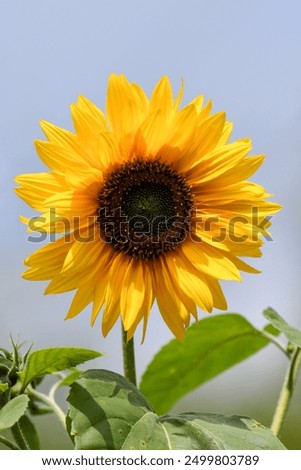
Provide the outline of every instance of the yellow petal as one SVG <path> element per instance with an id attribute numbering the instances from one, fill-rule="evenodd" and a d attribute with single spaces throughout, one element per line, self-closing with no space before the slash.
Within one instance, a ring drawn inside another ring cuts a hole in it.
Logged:
<path id="1" fill-rule="evenodd" d="M 170 134 L 167 138 L 167 142 L 166 143 L 172 145 L 170 146 L 178 147 L 181 149 L 185 147 L 185 145 L 189 145 L 194 136 L 196 131 L 197 117 L 195 107 L 191 105 L 189 105 L 176 114 L 174 118 L 170 127 Z"/>
<path id="2" fill-rule="evenodd" d="M 37 173 L 35 174 L 24 174 L 16 177 L 15 181 L 22 186 L 15 189 L 16 193 L 28 204 L 35 209 L 43 212 L 46 208 L 44 204 L 45 199 L 49 198 L 55 193 L 59 192 L 64 191 L 64 181 L 56 175 L 52 173 Z"/>
<path id="3" fill-rule="evenodd" d="M 102 333 L 105 338 L 109 332 L 113 327 L 118 319 L 120 314 L 120 305 L 118 300 L 115 300 L 115 303 L 111 304 L 105 304 L 105 308 L 103 316 L 102 325 Z"/>
<path id="4" fill-rule="evenodd" d="M 175 296 L 170 283 L 169 275 L 162 263 L 158 260 L 157 266 L 151 270 L 154 290 L 160 312 L 165 322 L 173 333 L 180 341 L 184 341 L 185 332 L 185 328 L 180 314 L 181 306 L 180 300 Z"/>
<path id="5" fill-rule="evenodd" d="M 225 253 L 209 245 L 204 242 L 198 243 L 194 241 L 187 241 L 182 245 L 182 250 L 187 259 L 199 270 L 205 274 L 217 279 L 234 280 L 242 280 L 239 272 L 235 265 L 230 261 Z"/>
<path id="6" fill-rule="evenodd" d="M 59 145 L 63 147 L 72 148 L 76 145 L 76 139 L 74 134 L 69 131 L 59 127 L 53 124 L 43 120 L 41 120 L 40 125 L 44 133 L 48 140 Z"/>
<path id="7" fill-rule="evenodd" d="M 171 86 L 169 80 L 167 76 L 163 76 L 159 81 L 155 87 L 152 94 L 150 101 L 150 108 L 148 112 L 153 113 L 159 110 L 164 117 L 164 119 L 169 119 L 173 117 L 174 107 L 175 109 Z"/>
<path id="8" fill-rule="evenodd" d="M 213 298 L 213 306 L 218 309 L 222 310 L 226 310 L 227 308 L 227 302 L 220 286 L 218 281 L 214 279 L 208 278 L 207 280 L 209 288 Z"/>
<path id="9" fill-rule="evenodd" d="M 190 314 L 192 314 L 197 321 L 197 315 L 196 304 L 192 298 L 185 293 L 178 282 L 177 272 L 174 266 L 174 263 L 168 262 L 168 257 L 164 260 L 165 262 L 166 269 L 170 274 L 170 281 L 172 285 L 172 289 L 176 294 L 184 308 L 182 310 L 180 309 L 179 313 L 185 323 L 185 327 L 189 325 Z"/>
<path id="10" fill-rule="evenodd" d="M 119 156 L 118 144 L 117 140 L 114 134 L 109 132 L 100 132 L 97 138 L 97 149 L 95 155 L 95 157 L 100 164 L 103 168 L 107 168 L 112 165 L 119 161 L 120 155 Z"/>
<path id="11" fill-rule="evenodd" d="M 219 147 L 216 149 L 199 158 L 199 162 L 193 167 L 193 169 L 187 172 L 187 176 L 192 185 L 196 180 L 198 184 L 202 184 L 210 180 L 212 180 L 234 167 L 244 158 L 251 148 L 251 143 L 249 139 L 237 141 L 223 147 Z"/>
<path id="12" fill-rule="evenodd" d="M 37 267 L 32 267 L 27 270 L 22 274 L 22 278 L 27 280 L 38 281 L 50 280 L 51 279 L 59 273 L 60 267 L 61 266 L 54 266 L 47 264 L 48 265 Z"/>
<path id="13" fill-rule="evenodd" d="M 143 303 L 132 325 L 127 331 L 127 340 L 131 339 L 139 323 L 143 318 L 143 329 L 141 343 L 143 343 L 145 338 L 148 320 L 150 313 L 154 300 L 154 296 L 151 276 L 150 271 L 148 265 L 144 265 L 143 268 L 144 287 L 145 293 Z"/>
<path id="14" fill-rule="evenodd" d="M 107 113 L 112 129 L 117 135 L 122 136 L 136 131 L 144 118 L 146 113 L 147 100 L 137 85 L 131 85 L 124 75 L 119 76 L 112 74 L 109 79 L 106 108 Z"/>
<path id="15" fill-rule="evenodd" d="M 99 132 L 107 130 L 106 119 L 102 112 L 90 101 L 86 98 L 81 95 L 78 99 L 78 103 L 71 105 L 71 109 L 75 130 L 80 139 L 87 144 L 89 140 L 97 136 Z"/>
<path id="16" fill-rule="evenodd" d="M 55 208 L 57 214 L 68 217 L 75 217 L 79 218 L 84 217 L 91 215 L 92 216 L 96 214 L 99 206 L 98 200 L 85 191 L 66 191 L 50 196 L 45 202 L 45 206 L 49 208 Z"/>
<path id="17" fill-rule="evenodd" d="M 45 290 L 45 294 L 50 294 L 67 292 L 78 288 L 82 286 L 86 286 L 91 284 L 91 283 L 95 285 L 96 280 L 100 270 L 97 263 L 82 270 L 80 272 L 76 271 L 71 273 L 67 275 L 60 273 L 55 276 L 49 284 Z"/>
<path id="18" fill-rule="evenodd" d="M 184 82 L 183 77 L 181 81 L 181 86 L 179 92 L 175 101 L 175 110 L 179 110 L 178 109 L 181 103 L 183 97 L 184 91 Z"/>
<path id="19" fill-rule="evenodd" d="M 56 266 L 61 267 L 67 254 L 69 250 L 72 246 L 74 242 L 73 234 L 68 237 L 64 236 L 55 241 L 50 243 L 34 252 L 29 256 L 25 259 L 24 264 L 28 266 L 33 266 L 37 267 L 44 266 Z"/>
<path id="20" fill-rule="evenodd" d="M 216 145 L 216 147 L 221 147 L 227 144 L 228 141 L 231 135 L 233 128 L 233 123 L 229 121 L 225 122 L 221 135 Z"/>
<path id="21" fill-rule="evenodd" d="M 105 298 L 105 305 L 106 311 L 117 302 L 118 302 L 119 313 L 120 311 L 120 292 L 125 280 L 125 276 L 129 263 L 130 265 L 131 258 L 126 255 L 119 253 L 113 259 L 109 267 L 110 275 L 108 281 Z"/>
<path id="22" fill-rule="evenodd" d="M 198 169 L 198 164 L 204 166 L 204 156 L 214 150 L 220 139 L 224 128 L 225 120 L 225 113 L 218 113 L 209 117 L 208 117 L 197 126 L 195 130 L 195 137 L 183 151 L 182 158 L 179 162 L 179 167 L 180 171 L 187 171 L 192 168 L 188 174 L 192 174 L 198 177 L 199 176 Z"/>
<path id="23" fill-rule="evenodd" d="M 77 167 L 81 168 L 85 165 L 85 161 L 76 153 L 69 148 L 63 147 L 54 142 L 46 142 L 39 140 L 35 140 L 35 146 L 36 150 L 42 161 L 51 169 L 56 172 L 64 175 L 66 168 L 70 168 Z"/>
<path id="24" fill-rule="evenodd" d="M 84 240 L 82 236 L 80 240 L 76 240 L 72 246 L 69 250 L 64 262 L 61 273 L 66 275 L 78 271 L 80 271 L 85 268 L 96 263 L 99 258 L 103 261 L 103 254 L 105 243 L 98 238 L 91 240 Z"/>
<path id="25" fill-rule="evenodd" d="M 170 270 L 173 272 L 178 284 L 185 294 L 204 310 L 208 312 L 211 312 L 213 305 L 212 295 L 208 286 L 208 283 L 205 276 L 196 269 L 184 256 L 176 253 L 165 258 Z"/>
<path id="26" fill-rule="evenodd" d="M 132 327 L 140 311 L 144 301 L 145 295 L 145 287 L 142 261 L 133 259 L 128 264 L 120 294 L 120 308 L 123 324 L 126 331 Z"/>
<path id="27" fill-rule="evenodd" d="M 225 172 L 221 175 L 215 180 L 210 182 L 211 184 L 215 182 L 223 187 L 226 184 L 233 184 L 239 181 L 247 180 L 254 173 L 255 173 L 262 164 L 265 158 L 265 155 L 255 155 L 253 156 L 245 157 L 236 165 L 232 168 Z"/>
<path id="28" fill-rule="evenodd" d="M 93 298 L 93 294 L 94 286 L 89 285 L 85 285 L 84 287 L 79 287 L 74 297 L 65 319 L 65 320 L 73 318 L 83 311 L 87 305 L 92 302 Z"/>
<path id="29" fill-rule="evenodd" d="M 202 112 L 203 107 L 204 97 L 203 95 L 199 95 L 193 99 L 189 104 L 194 106 L 198 115 Z M 208 115 L 211 109 L 212 103 L 210 102 L 208 103 L 207 104 L 207 115 Z"/>
<path id="30" fill-rule="evenodd" d="M 93 307 L 91 315 L 91 325 L 93 326 L 95 322 L 100 310 L 104 304 L 106 288 L 107 286 L 108 278 L 109 272 L 108 274 L 109 268 L 102 273 L 102 274 L 95 286 L 93 301 Z"/>
<path id="31" fill-rule="evenodd" d="M 147 119 L 143 122 L 139 130 L 140 135 L 142 136 L 146 145 L 146 155 L 151 156 L 156 156 L 160 147 L 162 147 L 166 140 L 167 127 L 166 120 L 161 110 L 159 110 L 149 115 Z"/>

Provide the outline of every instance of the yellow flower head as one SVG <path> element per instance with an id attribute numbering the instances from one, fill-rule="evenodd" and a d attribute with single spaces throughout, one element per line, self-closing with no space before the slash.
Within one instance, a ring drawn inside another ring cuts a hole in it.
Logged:
<path id="1" fill-rule="evenodd" d="M 137 84 L 129 82 L 124 75 L 119 76 L 112 74 L 109 79 L 106 109 L 106 116 L 88 99 L 81 97 L 71 108 L 75 132 L 70 132 L 45 122 L 40 122 L 48 141 L 36 141 L 36 150 L 51 172 L 20 175 L 15 180 L 20 184 L 16 192 L 32 207 L 42 213 L 39 218 L 29 222 L 29 229 L 53 233 L 63 233 L 61 237 L 36 251 L 24 261 L 28 268 L 23 277 L 32 280 L 50 280 L 46 294 L 77 290 L 66 318 L 71 318 L 79 314 L 88 304 L 92 303 L 92 325 L 103 307 L 102 331 L 106 336 L 120 315 L 127 335 L 131 338 L 138 324 L 143 320 L 145 333 L 150 310 L 155 299 L 165 322 L 176 337 L 182 341 L 192 314 L 197 319 L 197 306 L 209 313 L 213 307 L 224 310 L 227 306 L 218 280 L 240 280 L 240 271 L 258 272 L 239 258 L 244 256 L 259 257 L 263 236 L 268 236 L 269 216 L 279 210 L 280 205 L 264 200 L 268 195 L 262 186 L 246 181 L 258 168 L 264 159 L 262 155 L 248 156 L 251 146 L 250 138 L 228 143 L 233 123 L 226 121 L 224 112 L 211 114 L 211 101 L 203 106 L 203 97 L 199 96 L 180 110 L 183 86 L 175 100 L 168 79 L 165 75 L 155 87 L 150 100 Z"/>

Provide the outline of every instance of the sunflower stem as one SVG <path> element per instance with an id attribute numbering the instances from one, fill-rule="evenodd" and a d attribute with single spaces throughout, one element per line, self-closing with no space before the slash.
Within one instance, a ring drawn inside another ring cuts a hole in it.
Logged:
<path id="1" fill-rule="evenodd" d="M 271 429 L 277 437 L 279 436 L 284 420 L 288 410 L 289 405 L 293 392 L 301 362 L 301 348 L 296 347 L 293 353 L 292 353 L 290 362 L 283 384 L 280 394 L 277 406 L 272 420 Z"/>
<path id="2" fill-rule="evenodd" d="M 137 385 L 136 376 L 135 358 L 134 349 L 134 339 L 127 340 L 127 333 L 123 328 L 123 324 L 122 326 L 122 342 L 123 356 L 123 360 L 124 376 L 131 382 L 136 386 Z"/>

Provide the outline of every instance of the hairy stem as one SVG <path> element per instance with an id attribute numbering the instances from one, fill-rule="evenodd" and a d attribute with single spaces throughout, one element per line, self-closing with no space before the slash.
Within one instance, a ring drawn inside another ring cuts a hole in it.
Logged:
<path id="1" fill-rule="evenodd" d="M 37 391 L 31 387 L 28 387 L 28 392 L 29 396 L 31 396 L 39 400 L 49 406 L 56 415 L 65 429 L 66 429 L 66 423 L 65 421 L 66 417 L 63 411 L 55 401 L 50 397 L 42 393 Z"/>
<path id="2" fill-rule="evenodd" d="M 297 377 L 297 376 L 301 361 L 301 349 L 297 347 L 292 354 L 290 362 L 284 381 L 275 412 L 272 420 L 271 429 L 277 437 L 279 436 L 284 420 L 288 410 L 289 405 L 293 392 Z"/>
<path id="3" fill-rule="evenodd" d="M 123 360 L 124 376 L 136 386 L 137 382 L 136 381 L 135 354 L 134 353 L 134 340 L 133 338 L 128 341 L 127 338 L 127 333 L 123 328 L 123 324 L 122 327 L 122 342 L 123 356 Z"/>

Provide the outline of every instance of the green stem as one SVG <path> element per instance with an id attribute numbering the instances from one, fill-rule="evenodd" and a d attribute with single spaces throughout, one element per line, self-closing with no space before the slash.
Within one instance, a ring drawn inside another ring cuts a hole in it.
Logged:
<path id="1" fill-rule="evenodd" d="M 65 421 L 66 417 L 63 411 L 59 406 L 53 399 L 46 395 L 40 392 L 39 392 L 31 387 L 28 387 L 28 392 L 29 396 L 31 396 L 41 401 L 51 408 L 52 410 L 56 415 L 65 429 L 66 429 L 66 423 Z"/>
<path id="2" fill-rule="evenodd" d="M 63 380 L 65 377 L 65 375 L 61 373 L 57 373 L 56 375 L 61 379 L 55 383 L 51 388 L 48 395 L 49 399 L 51 399 L 54 403 L 55 401 L 55 395 L 56 391 L 60 388 L 61 380 Z"/>
<path id="3" fill-rule="evenodd" d="M 291 360 L 286 374 L 276 409 L 272 420 L 271 429 L 277 437 L 280 434 L 281 428 L 285 418 L 289 405 L 293 392 L 297 376 L 301 361 L 301 349 L 297 347 L 294 351 L 291 356 Z"/>
<path id="4" fill-rule="evenodd" d="M 264 330 L 261 330 L 261 334 L 274 344 L 289 358 L 291 357 L 290 354 L 287 349 L 287 346 L 280 342 L 276 337 Z"/>
<path id="5" fill-rule="evenodd" d="M 122 327 L 122 342 L 123 356 L 123 360 L 124 376 L 136 386 L 137 385 L 136 376 L 135 360 L 134 347 L 134 342 L 133 338 L 128 341 L 127 338 L 127 333 L 123 328 L 123 324 Z"/>
<path id="6" fill-rule="evenodd" d="M 19 450 L 21 449 L 12 442 L 4 437 L 0 435 L 0 442 L 12 450 Z"/>

